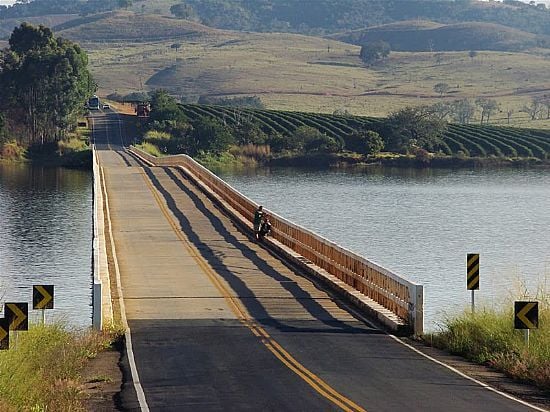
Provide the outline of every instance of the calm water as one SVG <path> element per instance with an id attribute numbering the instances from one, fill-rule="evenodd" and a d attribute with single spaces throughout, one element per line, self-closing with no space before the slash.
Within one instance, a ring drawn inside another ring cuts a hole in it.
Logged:
<path id="1" fill-rule="evenodd" d="M 87 326 L 91 324 L 91 292 L 92 192 L 92 173 L 58 168 L 48 168 L 0 163 L 0 302 L 17 301 L 32 303 L 32 284 L 55 284 L 55 309 L 47 312 L 47 319 L 56 318 L 77 326 Z M 39 319 L 39 313 L 32 313 L 30 318 Z"/>
<path id="2" fill-rule="evenodd" d="M 470 295 L 465 286 L 465 254 L 479 252 L 481 256 L 481 289 L 476 295 L 476 300 L 488 305 L 502 304 L 524 284 L 531 293 L 544 286 L 550 270 L 550 171 L 534 170 L 504 170 L 472 171 L 379 169 L 364 173 L 304 171 L 285 169 L 274 169 L 243 172 L 219 172 L 223 178 L 243 193 L 271 210 L 336 242 L 404 276 L 425 286 L 426 326 L 431 329 L 447 315 L 469 306 Z"/>

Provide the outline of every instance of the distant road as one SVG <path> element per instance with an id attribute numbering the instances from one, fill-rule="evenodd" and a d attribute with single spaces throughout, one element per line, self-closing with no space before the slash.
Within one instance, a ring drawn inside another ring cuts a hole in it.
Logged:
<path id="1" fill-rule="evenodd" d="M 382 332 L 360 317 L 342 301 L 282 262 L 242 232 L 176 168 L 147 168 L 123 150 L 123 132 L 118 114 L 95 113 L 94 134 L 105 176 L 113 235 L 127 321 L 131 331 L 133 351 L 125 355 L 125 381 L 120 404 L 126 410 L 145 408 L 166 411 L 310 411 L 476 411 L 493 412 L 534 410 L 527 406 L 486 389 L 415 352 L 396 339 Z M 130 369 L 131 353 L 135 357 L 136 370 Z"/>

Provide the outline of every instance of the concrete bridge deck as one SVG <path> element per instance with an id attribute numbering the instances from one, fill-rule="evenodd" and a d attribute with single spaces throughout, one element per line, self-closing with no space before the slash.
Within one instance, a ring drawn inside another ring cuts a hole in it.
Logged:
<path id="1" fill-rule="evenodd" d="M 175 167 L 146 167 L 122 149 L 122 129 L 115 114 L 96 117 L 94 134 L 103 171 L 123 309 L 130 330 L 135 368 L 132 381 L 131 370 L 126 372 L 127 383 L 121 396 L 124 409 L 191 411 L 265 410 L 270 411 L 320 411 L 335 410 L 358 411 L 516 411 L 533 410 L 526 405 L 493 392 L 425 358 L 370 324 L 339 298 L 323 290 L 321 286 L 298 270 L 284 263 L 242 231 Z"/>

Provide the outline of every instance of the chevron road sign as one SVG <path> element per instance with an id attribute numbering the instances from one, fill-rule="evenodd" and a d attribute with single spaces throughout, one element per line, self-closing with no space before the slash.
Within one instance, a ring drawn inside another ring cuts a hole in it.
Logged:
<path id="1" fill-rule="evenodd" d="M 5 350 L 9 349 L 9 326 L 8 319 L 6 318 L 0 318 L 0 350 Z"/>
<path id="2" fill-rule="evenodd" d="M 515 329 L 534 329 L 538 328 L 538 302 L 534 301 L 515 301 L 514 304 L 514 325 Z"/>
<path id="3" fill-rule="evenodd" d="M 9 325 L 9 329 L 14 331 L 21 330 L 28 330 L 28 303 L 5 303 L 5 318 L 7 318 Z"/>
<path id="4" fill-rule="evenodd" d="M 33 285 L 33 309 L 54 309 L 54 285 Z"/>

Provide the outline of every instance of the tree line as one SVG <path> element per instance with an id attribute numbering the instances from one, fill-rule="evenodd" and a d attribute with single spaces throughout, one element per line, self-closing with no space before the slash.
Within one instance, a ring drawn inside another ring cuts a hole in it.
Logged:
<path id="1" fill-rule="evenodd" d="M 257 121 L 235 108 L 231 123 L 223 117 L 204 115 L 188 118 L 176 100 L 165 91 L 160 90 L 153 93 L 151 100 L 151 115 L 146 128 L 145 141 L 154 144 L 163 152 L 169 154 L 185 153 L 197 157 L 211 154 L 220 155 L 234 147 L 268 147 L 271 154 L 278 155 L 297 155 L 355 153 L 369 157 L 377 154 L 382 150 L 400 153 L 416 153 L 420 150 L 427 151 L 437 150 L 448 123 L 438 115 L 432 107 L 409 107 L 393 113 L 377 125 L 367 129 L 359 127 L 344 136 L 330 136 L 311 126 L 305 124 L 287 132 L 273 131 L 267 133 Z"/>
<path id="2" fill-rule="evenodd" d="M 77 116 L 82 113 L 86 99 L 95 91 L 96 86 L 87 68 L 88 62 L 86 53 L 77 45 L 62 38 L 56 38 L 48 27 L 40 26 L 36 27 L 24 22 L 14 30 L 9 40 L 9 47 L 0 52 L 0 135 L 1 141 L 14 140 L 23 146 L 40 145 L 57 142 L 65 137 L 68 131 L 76 125 Z"/>
<path id="3" fill-rule="evenodd" d="M 133 0 L 31 0 L 18 0 L 15 4 L 9 7 L 0 5 L 0 19 L 29 17 L 33 17 L 54 14 L 74 14 L 85 15 L 114 10 L 120 8 L 127 8 L 133 4 Z"/>
<path id="4" fill-rule="evenodd" d="M 504 6 L 495 2 L 490 8 L 478 1 L 462 0 L 457 1 L 441 0 L 417 0 L 413 1 L 393 0 L 315 0 L 315 13 L 311 8 L 311 2 L 299 0 L 214 0 L 184 0 L 171 7 L 172 13 L 177 17 L 197 20 L 212 27 L 238 30 L 261 31 L 275 31 L 296 32 L 310 34 L 321 34 L 338 32 L 405 20 L 425 19 L 445 23 L 454 23 L 468 21 L 496 23 L 516 28 L 533 33 L 550 35 L 550 12 L 543 6 L 531 5 L 511 0 L 507 0 L 508 4 Z"/>

